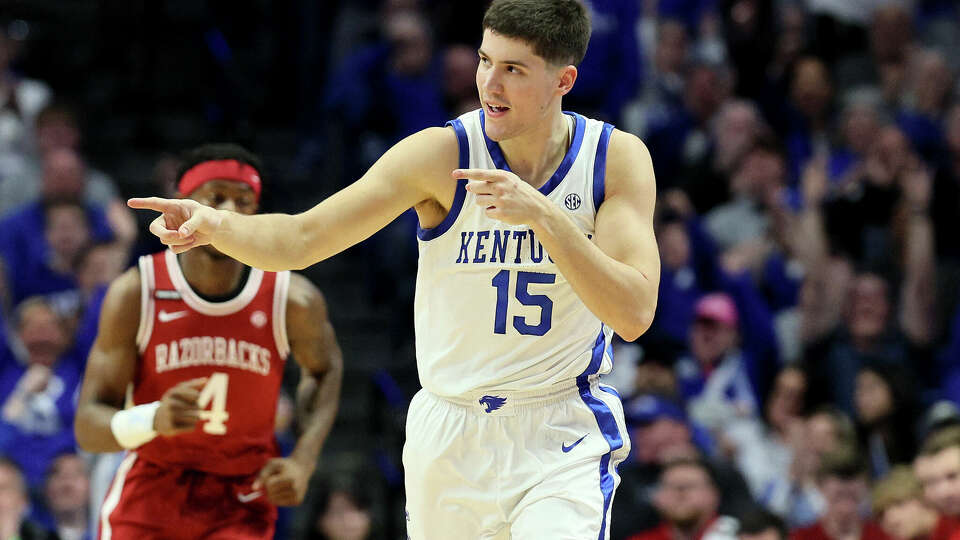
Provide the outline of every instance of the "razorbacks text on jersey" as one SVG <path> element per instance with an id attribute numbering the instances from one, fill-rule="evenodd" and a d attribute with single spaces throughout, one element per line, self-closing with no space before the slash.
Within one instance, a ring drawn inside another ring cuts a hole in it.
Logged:
<path id="1" fill-rule="evenodd" d="M 197 295 L 187 283 L 174 252 L 167 251 L 140 258 L 141 292 L 141 317 L 137 340 L 140 356 L 134 380 L 133 403 L 142 404 L 160 400 L 167 390 L 183 381 L 203 377 L 208 379 L 200 394 L 201 422 L 195 431 L 172 438 L 158 437 L 136 449 L 140 458 L 154 463 L 224 475 L 251 475 L 278 453 L 274 432 L 276 406 L 286 358 L 289 352 L 285 318 L 290 272 L 274 273 L 251 268 L 245 284 L 236 296 L 223 302 L 210 302 Z"/>
<path id="2" fill-rule="evenodd" d="M 467 180 L 459 180 L 452 209 L 438 227 L 418 230 L 420 255 L 415 298 L 416 351 L 421 384 L 435 395 L 453 397 L 495 391 L 539 391 L 585 376 L 608 372 L 613 362 L 605 352 L 613 333 L 583 304 L 527 225 L 509 225 L 488 217 L 475 202 L 475 194 L 465 191 Z M 574 124 L 571 144 L 556 173 L 538 190 L 565 211 L 587 237 L 592 237 L 597 209 L 603 200 L 607 145 L 614 126 L 573 113 L 565 113 Z M 458 136 L 461 168 L 510 169 L 498 144 L 485 136 L 483 109 L 469 112 L 450 122 Z"/>

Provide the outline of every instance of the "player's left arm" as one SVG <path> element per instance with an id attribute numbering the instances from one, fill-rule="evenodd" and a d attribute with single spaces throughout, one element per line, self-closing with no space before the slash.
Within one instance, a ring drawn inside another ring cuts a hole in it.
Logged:
<path id="1" fill-rule="evenodd" d="M 302 369 L 296 398 L 298 423 L 302 432 L 290 457 L 272 459 L 261 471 L 259 482 L 271 502 L 281 506 L 293 506 L 301 503 L 306 492 L 307 485 L 316 465 L 319 454 L 335 420 L 339 402 L 343 367 L 341 351 L 327 313 L 326 303 L 322 294 L 309 280 L 298 274 L 291 274 L 287 311 L 287 331 L 292 354 Z"/>
<path id="2" fill-rule="evenodd" d="M 652 323 L 656 309 L 660 272 L 659 254 L 654 234 L 653 219 L 656 195 L 655 179 L 650 155 L 645 145 L 634 135 L 614 129 L 609 140 L 605 179 L 605 196 L 596 215 L 594 242 L 590 242 L 557 205 L 533 225 L 535 232 L 564 276 L 587 307 L 626 340 L 632 341 L 644 333 Z"/>
<path id="3" fill-rule="evenodd" d="M 656 195 L 654 175 L 649 151 L 637 137 L 615 129 L 610 138 L 607 155 L 605 181 L 605 197 L 596 215 L 594 241 L 590 240 L 564 212 L 534 188 L 511 173 L 499 170 L 455 170 L 453 177 L 470 179 L 467 189 L 477 194 L 477 204 L 485 207 L 487 216 L 509 223 L 525 223 L 531 227 L 561 272 L 588 309 L 625 339 L 632 341 L 644 333 L 652 322 L 656 308 L 660 271 L 659 255 L 653 229 L 653 217 Z"/>

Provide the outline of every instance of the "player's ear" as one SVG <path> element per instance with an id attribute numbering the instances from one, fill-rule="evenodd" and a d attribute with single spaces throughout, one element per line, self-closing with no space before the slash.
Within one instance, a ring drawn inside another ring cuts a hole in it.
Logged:
<path id="1" fill-rule="evenodd" d="M 567 65 L 560 68 L 557 90 L 561 96 L 565 95 L 571 91 L 578 75 L 578 71 L 575 65 Z"/>

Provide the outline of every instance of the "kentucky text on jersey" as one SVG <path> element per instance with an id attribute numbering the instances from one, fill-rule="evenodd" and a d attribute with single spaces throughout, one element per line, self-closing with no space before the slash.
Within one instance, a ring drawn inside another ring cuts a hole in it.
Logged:
<path id="1" fill-rule="evenodd" d="M 540 263 L 546 257 L 549 262 L 554 262 L 545 251 L 543 246 L 536 238 L 533 230 L 517 230 L 505 229 L 499 230 L 461 231 L 460 236 L 460 246 L 458 256 L 455 263 L 486 263 L 517 264 Z M 593 235 L 587 234 L 588 239 Z"/>
<path id="2" fill-rule="evenodd" d="M 168 343 L 162 343 L 155 346 L 156 369 L 157 373 L 194 366 L 219 366 L 235 368 L 250 371 L 265 376 L 270 374 L 271 356 L 270 350 L 261 346 L 241 340 L 230 339 L 222 337 L 201 336 L 203 337 L 187 337 Z"/>

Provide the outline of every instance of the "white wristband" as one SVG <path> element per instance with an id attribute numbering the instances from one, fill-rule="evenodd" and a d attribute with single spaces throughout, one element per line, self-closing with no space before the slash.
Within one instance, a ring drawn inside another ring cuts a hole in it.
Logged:
<path id="1" fill-rule="evenodd" d="M 140 405 L 127 409 L 119 411 L 112 416 L 110 424 L 111 430 L 117 442 L 126 449 L 134 449 L 150 441 L 157 436 L 157 432 L 153 429 L 156 411 L 160 405 L 159 400 L 151 403 Z"/>

